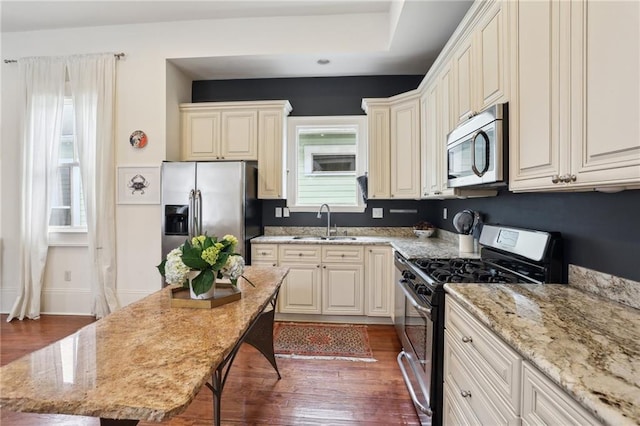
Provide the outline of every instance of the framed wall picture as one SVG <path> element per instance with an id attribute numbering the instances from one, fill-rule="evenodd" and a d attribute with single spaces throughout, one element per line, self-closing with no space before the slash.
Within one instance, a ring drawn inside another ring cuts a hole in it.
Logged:
<path id="1" fill-rule="evenodd" d="M 160 167 L 156 166 L 117 166 L 117 204 L 160 204 Z"/>

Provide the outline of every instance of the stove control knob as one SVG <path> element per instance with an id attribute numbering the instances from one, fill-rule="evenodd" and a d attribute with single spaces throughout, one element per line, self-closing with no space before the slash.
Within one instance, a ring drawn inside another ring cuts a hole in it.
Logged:
<path id="1" fill-rule="evenodd" d="M 411 272 L 407 270 L 406 270 L 402 272 L 402 274 L 403 278 L 407 279 L 412 280 L 416 278 L 414 274 Z"/>

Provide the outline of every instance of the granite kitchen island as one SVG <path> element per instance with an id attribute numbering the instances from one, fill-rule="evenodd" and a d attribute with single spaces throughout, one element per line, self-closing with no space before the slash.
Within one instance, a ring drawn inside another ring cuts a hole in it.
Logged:
<path id="1" fill-rule="evenodd" d="M 249 266 L 243 275 L 253 283 L 253 288 L 244 278 L 237 281 L 242 293 L 241 300 L 211 309 L 174 308 L 170 302 L 171 287 L 165 288 L 123 308 L 63 339 L 0 368 L 0 406 L 13 411 L 91 416 L 101 418 L 104 424 L 136 424 L 138 420 L 162 421 L 182 412 L 187 408 L 201 388 L 225 366 L 229 367 L 237 348 L 244 340 L 270 304 L 274 302 L 284 278 L 288 272 L 287 268 Z"/>

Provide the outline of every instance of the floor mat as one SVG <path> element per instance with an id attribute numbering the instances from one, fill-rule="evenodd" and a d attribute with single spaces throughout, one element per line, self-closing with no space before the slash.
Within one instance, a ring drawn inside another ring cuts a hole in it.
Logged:
<path id="1" fill-rule="evenodd" d="M 291 322 L 275 322 L 274 327 L 274 353 L 279 357 L 310 359 L 330 359 L 371 362 L 375 362 L 370 345 L 366 326 L 349 324 L 330 324 Z"/>

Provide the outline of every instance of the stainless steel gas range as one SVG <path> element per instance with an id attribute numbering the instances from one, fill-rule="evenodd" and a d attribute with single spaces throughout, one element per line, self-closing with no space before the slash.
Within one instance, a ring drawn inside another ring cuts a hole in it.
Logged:
<path id="1" fill-rule="evenodd" d="M 406 384 L 422 425 L 442 425 L 443 377 L 444 315 L 444 284 L 449 282 L 462 283 L 563 283 L 562 240 L 559 234 L 497 225 L 484 225 L 479 238 L 482 256 L 478 259 L 457 258 L 451 259 L 433 259 L 429 258 L 407 259 L 396 252 L 395 326 L 403 348 L 397 359 Z"/>

